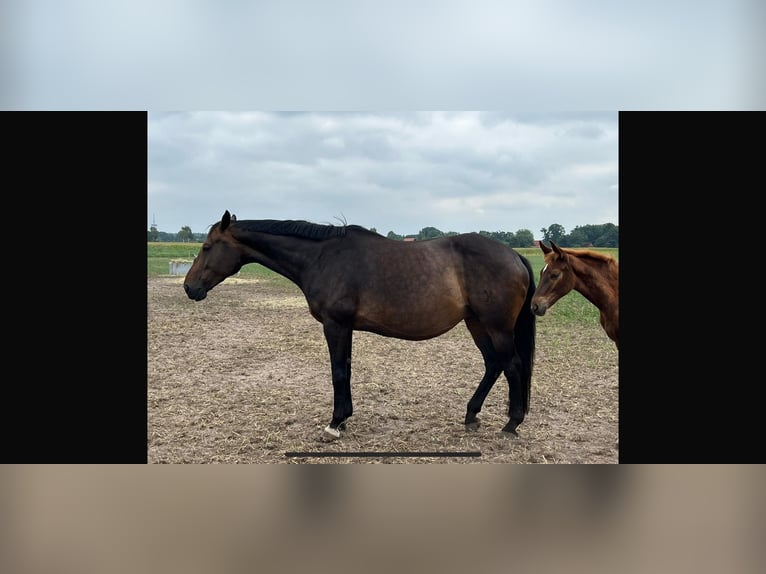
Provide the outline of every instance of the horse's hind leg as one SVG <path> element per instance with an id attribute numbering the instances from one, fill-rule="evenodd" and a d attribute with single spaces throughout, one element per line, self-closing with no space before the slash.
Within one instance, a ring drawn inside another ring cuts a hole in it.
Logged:
<path id="1" fill-rule="evenodd" d="M 522 362 L 520 356 L 514 351 L 511 358 L 504 370 L 505 375 L 508 382 L 509 390 L 509 404 L 508 411 L 509 421 L 501 431 L 517 435 L 516 429 L 523 421 L 525 417 L 525 411 L 524 406 L 525 402 L 523 394 L 525 392 L 521 374 L 522 370 Z"/>
<path id="2" fill-rule="evenodd" d="M 516 434 L 516 428 L 524 420 L 525 412 L 525 400 L 521 374 L 522 364 L 521 359 L 516 350 L 514 333 L 509 331 L 490 330 L 488 334 L 491 341 L 491 347 L 494 351 L 493 364 L 497 370 L 498 376 L 500 371 L 504 372 L 509 385 L 509 406 L 508 411 L 509 421 L 502 430 L 506 432 Z"/>
<path id="3" fill-rule="evenodd" d="M 339 438 L 341 429 L 345 428 L 345 420 L 352 415 L 353 411 L 350 382 L 351 374 L 351 367 L 352 329 L 344 327 L 332 322 L 326 322 L 323 327 L 330 355 L 334 402 L 333 414 L 330 424 L 324 429 L 326 435 L 332 438 Z"/>
<path id="4" fill-rule="evenodd" d="M 465 419 L 466 428 L 476 428 L 480 425 L 477 415 L 480 411 L 487 396 L 503 369 L 490 336 L 478 320 L 469 318 L 465 320 L 466 325 L 483 357 L 485 368 L 485 373 L 482 379 L 467 406 L 467 411 Z"/>

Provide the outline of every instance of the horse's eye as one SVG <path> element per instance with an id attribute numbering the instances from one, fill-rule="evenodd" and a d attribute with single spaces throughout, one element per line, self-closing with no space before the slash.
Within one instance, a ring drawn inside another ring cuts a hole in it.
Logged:
<path id="1" fill-rule="evenodd" d="M 561 276 L 561 272 L 559 271 L 552 271 L 551 274 L 550 273 L 552 279 L 557 279 Z"/>
<path id="2" fill-rule="evenodd" d="M 210 245 L 206 244 L 203 244 L 202 249 L 204 251 L 208 251 L 210 249 Z"/>

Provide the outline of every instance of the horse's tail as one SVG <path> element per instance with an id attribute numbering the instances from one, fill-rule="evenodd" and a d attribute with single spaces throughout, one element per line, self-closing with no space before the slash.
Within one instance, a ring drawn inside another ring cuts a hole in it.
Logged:
<path id="1" fill-rule="evenodd" d="M 517 319 L 515 330 L 515 342 L 522 364 L 522 382 L 525 389 L 523 405 L 525 414 L 529 410 L 531 391 L 531 384 L 535 351 L 536 317 L 531 308 L 531 301 L 536 289 L 533 271 L 530 262 L 523 256 L 519 255 L 529 274 L 529 284 L 525 302 Z"/>

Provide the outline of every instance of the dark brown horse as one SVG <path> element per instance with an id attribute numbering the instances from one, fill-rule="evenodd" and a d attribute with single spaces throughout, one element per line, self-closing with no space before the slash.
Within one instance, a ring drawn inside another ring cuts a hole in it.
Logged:
<path id="1" fill-rule="evenodd" d="M 616 260 L 609 255 L 590 250 L 561 248 L 551 241 L 551 247 L 546 247 L 541 240 L 539 245 L 544 255 L 545 265 L 541 271 L 539 285 L 532 299 L 532 311 L 539 316 L 543 316 L 554 303 L 574 289 L 600 310 L 600 324 L 618 348 L 619 310 L 619 268 Z"/>
<path id="2" fill-rule="evenodd" d="M 334 401 L 332 418 L 324 432 L 336 439 L 352 414 L 351 379 L 352 331 L 360 330 L 405 340 L 422 340 L 438 337 L 463 320 L 484 358 L 485 373 L 467 406 L 466 426 L 478 426 L 478 416 L 485 399 L 502 371 L 509 384 L 509 421 L 502 431 L 514 433 L 528 411 L 535 346 L 535 317 L 530 306 L 535 287 L 531 264 L 514 250 L 494 240 L 473 233 L 408 243 L 392 240 L 356 225 L 333 226 L 286 220 L 238 220 L 226 210 L 220 222 L 213 225 L 183 283 L 187 296 L 201 302 L 211 289 L 249 263 L 259 263 L 291 280 L 304 292 L 311 315 L 322 324 L 330 356 Z"/>

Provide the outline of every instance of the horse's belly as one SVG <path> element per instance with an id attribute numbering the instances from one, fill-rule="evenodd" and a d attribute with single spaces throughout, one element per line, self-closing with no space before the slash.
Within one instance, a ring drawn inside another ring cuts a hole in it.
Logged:
<path id="1" fill-rule="evenodd" d="M 437 263 L 433 260 L 424 261 L 420 269 L 400 269 L 395 278 L 380 276 L 370 283 L 374 288 L 362 289 L 355 299 L 355 328 L 397 338 L 419 340 L 436 337 L 451 329 L 465 317 L 465 299 L 457 273 L 439 267 L 436 271 L 432 268 Z"/>
<path id="2" fill-rule="evenodd" d="M 355 329 L 373 332 L 385 336 L 414 340 L 421 340 L 436 337 L 448 331 L 464 319 L 464 307 L 455 305 L 448 306 L 428 306 L 416 309 L 398 308 L 359 310 L 355 322 Z"/>

